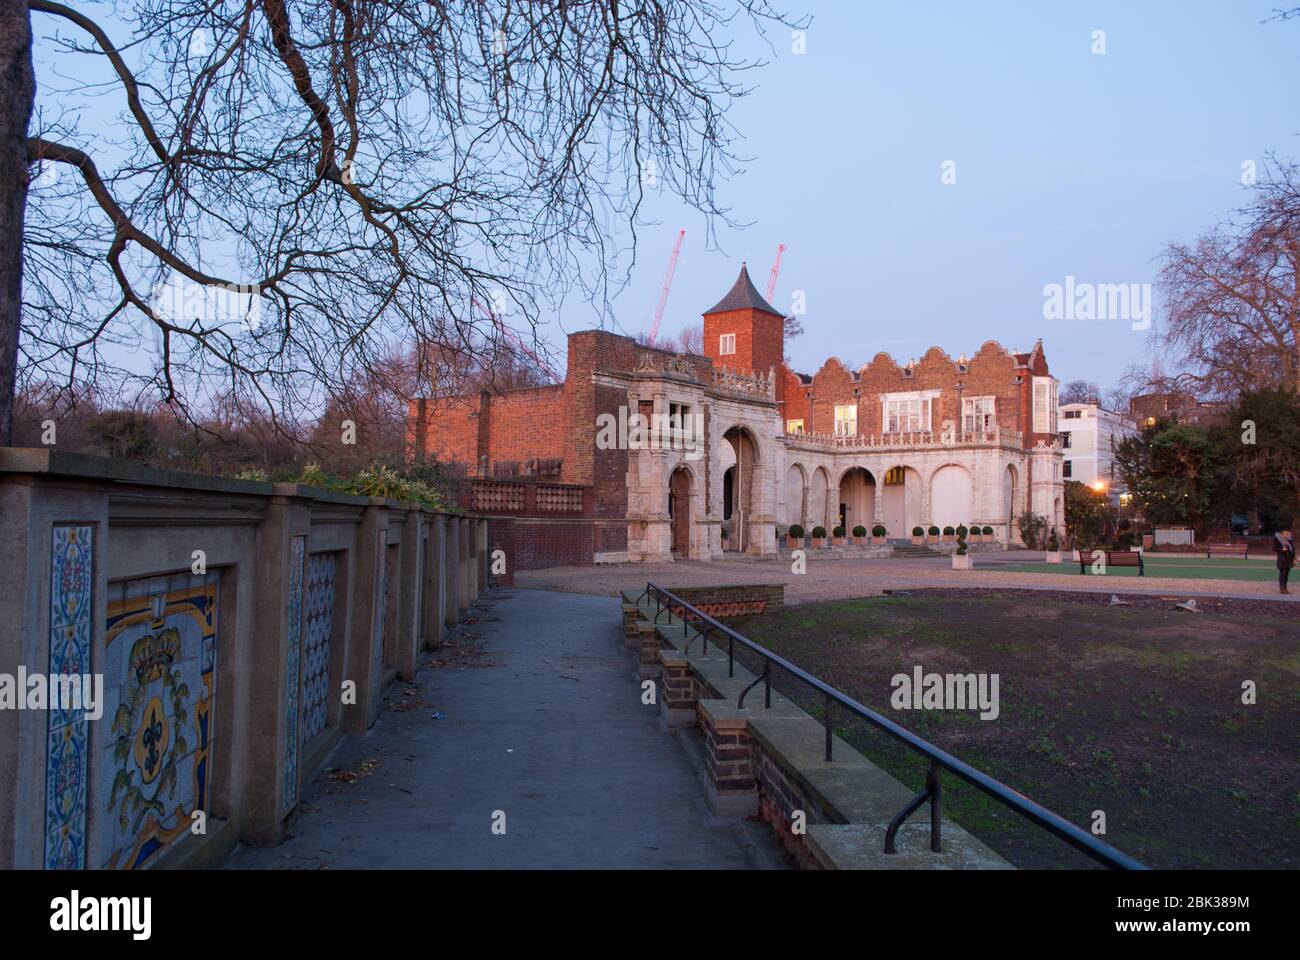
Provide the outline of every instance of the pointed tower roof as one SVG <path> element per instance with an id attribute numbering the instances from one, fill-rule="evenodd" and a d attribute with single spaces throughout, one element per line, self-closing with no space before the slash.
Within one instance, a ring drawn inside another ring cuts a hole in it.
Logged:
<path id="1" fill-rule="evenodd" d="M 754 286 L 747 271 L 747 267 L 743 262 L 739 275 L 733 286 L 720 302 L 703 314 L 712 314 L 741 309 L 753 309 L 763 311 L 779 317 L 784 315 L 769 304 Z"/>

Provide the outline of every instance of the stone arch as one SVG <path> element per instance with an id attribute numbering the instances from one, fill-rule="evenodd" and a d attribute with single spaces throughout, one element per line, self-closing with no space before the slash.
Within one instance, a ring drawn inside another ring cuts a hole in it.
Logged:
<path id="1" fill-rule="evenodd" d="M 1012 542 L 1017 534 L 1018 522 L 1022 512 L 1019 503 L 1019 474 L 1014 464 L 1008 464 L 1004 473 L 1003 483 L 1004 503 L 1004 513 L 1008 529 L 1007 539 L 1008 543 Z"/>
<path id="2" fill-rule="evenodd" d="M 785 485 L 785 512 L 784 519 L 787 524 L 797 524 L 804 525 L 805 498 L 808 485 L 807 472 L 800 463 L 792 463 L 787 470 Z"/>
<path id="3" fill-rule="evenodd" d="M 827 525 L 829 508 L 829 474 L 825 467 L 819 466 L 814 471 L 810 479 L 807 498 L 807 507 L 805 519 L 809 535 L 815 526 L 826 526 L 828 535 L 831 527 Z"/>
<path id="4" fill-rule="evenodd" d="M 727 535 L 724 540 L 724 549 L 744 551 L 749 547 L 749 521 L 758 498 L 756 480 L 762 461 L 761 452 L 757 437 L 749 427 L 734 423 L 723 432 L 723 439 L 734 455 L 734 460 L 722 473 L 722 501 L 723 529 Z"/>
<path id="5" fill-rule="evenodd" d="M 684 556 L 691 556 L 694 524 L 699 512 L 698 493 L 699 489 L 698 478 L 693 468 L 683 460 L 671 472 L 668 485 L 668 508 L 671 532 L 670 542 L 672 553 Z"/>
<path id="6" fill-rule="evenodd" d="M 973 481 L 970 471 L 964 466 L 951 463 L 937 467 L 930 475 L 930 506 L 932 522 L 942 528 L 946 526 L 956 527 L 970 522 L 973 512 Z"/>
<path id="7" fill-rule="evenodd" d="M 866 528 L 868 536 L 876 520 L 877 480 L 869 470 L 861 465 L 852 465 L 841 472 L 835 486 L 838 494 L 835 505 L 836 523 L 843 526 L 847 535 L 851 535 L 853 528 L 860 525 Z"/>

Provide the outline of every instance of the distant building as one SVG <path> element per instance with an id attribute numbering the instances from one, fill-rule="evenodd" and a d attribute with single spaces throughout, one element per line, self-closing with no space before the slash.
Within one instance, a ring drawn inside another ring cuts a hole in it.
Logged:
<path id="1" fill-rule="evenodd" d="M 915 526 L 988 525 L 1001 543 L 1019 541 L 1018 518 L 1031 510 L 1059 529 L 1063 519 L 1062 453 L 1058 437 L 1057 380 L 1051 375 L 1041 342 L 1025 353 L 987 341 L 971 356 L 952 357 L 937 347 L 905 365 L 882 353 L 855 369 L 832 357 L 814 374 L 797 372 L 784 363 L 783 314 L 764 300 L 743 268 L 726 296 L 703 314 L 704 355 L 679 355 L 600 330 L 570 333 L 565 382 L 541 388 L 413 401 L 408 426 L 414 455 L 464 464 L 472 475 L 474 510 L 518 516 L 515 552 L 525 534 L 538 564 L 576 555 L 579 562 L 666 560 L 673 556 L 720 560 L 726 550 L 773 556 L 779 528 L 884 527 L 889 537 L 907 539 Z M 663 420 L 658 442 L 631 442 L 633 416 L 640 422 Z"/>
<path id="2" fill-rule="evenodd" d="M 1094 403 L 1062 404 L 1059 408 L 1059 423 L 1062 446 L 1064 479 L 1078 481 L 1096 489 L 1104 489 L 1110 494 L 1112 502 L 1118 505 L 1121 496 L 1127 492 L 1115 469 L 1115 453 L 1124 439 L 1139 434 L 1138 423 L 1127 417 L 1105 409 Z"/>
<path id="3" fill-rule="evenodd" d="M 1182 392 L 1143 394 L 1130 399 L 1129 415 L 1139 428 L 1150 425 L 1162 419 L 1170 419 L 1182 423 L 1209 427 L 1221 424 L 1228 407 L 1225 402 L 1198 400 L 1191 394 Z"/>

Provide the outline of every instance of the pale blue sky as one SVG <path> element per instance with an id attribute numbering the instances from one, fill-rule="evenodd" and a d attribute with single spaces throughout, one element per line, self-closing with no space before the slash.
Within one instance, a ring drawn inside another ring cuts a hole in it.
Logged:
<path id="1" fill-rule="evenodd" d="M 793 364 L 811 373 L 832 353 L 856 366 L 883 350 L 904 361 L 936 344 L 954 354 L 974 352 L 987 338 L 1026 350 L 1041 336 L 1055 375 L 1112 385 L 1129 362 L 1149 363 L 1148 343 L 1127 321 L 1049 322 L 1042 318 L 1044 284 L 1056 282 L 1139 283 L 1153 281 L 1157 258 L 1168 241 L 1192 239 L 1245 201 L 1241 163 L 1270 153 L 1300 160 L 1300 22 L 1266 23 L 1277 2 L 1126 2 L 1113 3 L 811 2 L 806 55 L 792 55 L 788 36 L 773 35 L 777 57 L 754 77 L 759 88 L 730 117 L 746 138 L 739 151 L 755 159 L 720 194 L 748 229 L 721 233 L 722 250 L 706 251 L 703 218 L 665 200 L 650 205 L 659 226 L 644 228 L 638 267 L 614 308 L 619 325 L 632 333 L 646 328 L 678 228 L 688 230 L 661 331 L 675 334 L 724 294 L 745 257 L 761 292 L 779 241 L 787 246 L 775 304 L 788 309 L 793 289 L 807 292 L 806 334 L 789 346 Z M 589 310 L 572 308 L 557 326 L 572 330 L 591 325 Z M 1091 54 L 1093 30 L 1106 31 L 1106 55 Z M 939 181 L 944 160 L 956 161 L 956 185 Z"/>

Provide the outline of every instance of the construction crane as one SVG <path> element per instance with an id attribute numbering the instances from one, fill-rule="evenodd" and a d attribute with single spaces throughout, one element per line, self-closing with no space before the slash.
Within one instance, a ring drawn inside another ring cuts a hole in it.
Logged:
<path id="1" fill-rule="evenodd" d="M 775 292 L 783 252 L 786 248 L 784 244 L 778 244 L 775 260 L 770 272 L 766 292 L 765 300 L 770 304 Z"/>
<path id="2" fill-rule="evenodd" d="M 555 383 L 562 383 L 564 378 L 560 377 L 542 358 L 524 344 L 495 314 L 476 299 L 471 297 L 471 302 L 486 318 L 490 320 L 498 331 L 510 344 L 527 357 L 535 364 Z"/>
<path id="3" fill-rule="evenodd" d="M 671 254 L 662 284 L 660 295 L 647 338 L 647 342 L 652 345 L 655 343 L 678 260 L 684 236 L 685 230 L 681 228 Z"/>

